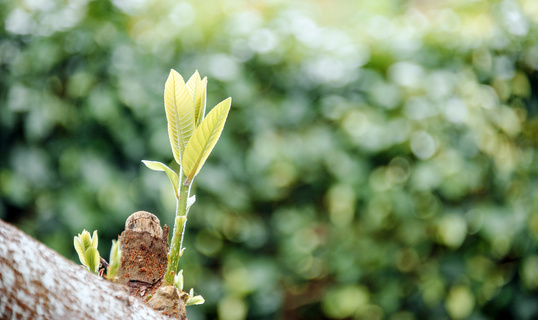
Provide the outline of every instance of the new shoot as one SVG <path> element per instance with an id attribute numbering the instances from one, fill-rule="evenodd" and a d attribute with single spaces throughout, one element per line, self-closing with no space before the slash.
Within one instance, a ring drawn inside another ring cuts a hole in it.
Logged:
<path id="1" fill-rule="evenodd" d="M 189 209 L 195 201 L 195 196 L 190 194 L 192 183 L 194 179 L 199 172 L 218 140 L 222 132 L 231 106 L 231 98 L 227 98 L 218 104 L 205 116 L 207 79 L 205 76 L 202 80 L 197 70 L 186 83 L 178 72 L 171 70 L 165 85 L 164 96 L 164 102 L 170 143 L 174 159 L 179 166 L 179 170 L 175 171 L 163 163 L 154 161 L 142 161 L 149 169 L 166 172 L 172 184 L 176 200 L 176 207 L 174 228 L 168 258 L 168 264 L 164 280 L 166 285 L 178 284 L 178 276 L 182 278 L 182 271 L 178 270 L 179 260 L 183 253 L 182 242 L 188 215 Z M 192 297 L 192 291 L 189 296 L 194 299 L 191 304 L 203 303 L 203 298 L 198 296 Z"/>

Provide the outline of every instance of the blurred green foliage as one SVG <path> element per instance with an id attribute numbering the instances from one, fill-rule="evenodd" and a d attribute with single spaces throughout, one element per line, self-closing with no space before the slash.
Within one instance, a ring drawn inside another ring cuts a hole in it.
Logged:
<path id="1" fill-rule="evenodd" d="M 143 168 L 141 158 L 172 162 L 163 104 L 163 86 L 170 68 L 189 75 L 196 69 L 209 78 L 208 107 L 231 95 L 234 103 L 222 137 L 195 183 L 197 202 L 191 210 L 181 268 L 185 271 L 185 288 L 195 287 L 207 300 L 203 306 L 189 308 L 189 319 L 509 319 L 536 319 L 538 315 L 538 163 L 538 2 L 531 0 L 475 1 L 288 1 L 22 0 L 0 2 L 0 216 L 71 259 L 77 260 L 71 239 L 84 229 L 98 230 L 103 254 L 121 231 L 125 220 L 133 211 L 148 210 L 158 215 L 162 222 L 172 226 L 175 200 L 166 177 Z"/>

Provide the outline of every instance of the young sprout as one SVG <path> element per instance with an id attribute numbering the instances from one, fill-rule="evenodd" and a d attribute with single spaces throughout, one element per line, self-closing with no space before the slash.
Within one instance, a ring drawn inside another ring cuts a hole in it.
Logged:
<path id="1" fill-rule="evenodd" d="M 174 286 L 180 291 L 184 290 L 183 289 L 184 281 L 183 274 L 183 270 L 180 270 L 174 277 Z"/>
<path id="2" fill-rule="evenodd" d="M 199 305 L 204 303 L 205 299 L 200 295 L 198 295 L 194 296 L 194 290 L 191 288 L 189 292 L 190 293 L 186 293 L 187 298 L 186 302 L 186 306 L 193 305 Z M 183 275 L 183 270 L 181 270 L 175 275 L 174 280 L 174 285 L 180 292 L 183 291 L 184 282 Z"/>
<path id="3" fill-rule="evenodd" d="M 170 142 L 174 159 L 180 167 L 176 172 L 161 162 L 141 160 L 150 170 L 165 171 L 171 181 L 176 199 L 176 214 L 173 233 L 168 258 L 168 263 L 163 284 L 165 286 L 173 286 L 179 291 L 183 291 L 183 270 L 178 271 L 179 260 L 185 249 L 181 247 L 189 210 L 197 198 L 190 193 L 192 183 L 212 151 L 222 132 L 231 106 L 231 97 L 218 103 L 205 117 L 207 78 L 201 79 L 197 70 L 186 83 L 178 72 L 171 70 L 165 85 L 164 96 L 164 102 Z M 97 230 L 91 235 L 85 230 L 74 238 L 74 245 L 82 264 L 91 272 L 98 274 L 101 259 L 97 247 L 98 243 Z M 107 270 L 107 279 L 114 281 L 117 275 L 121 259 L 121 252 L 119 243 L 113 239 L 110 256 L 110 264 L 103 263 Z M 196 305 L 204 303 L 204 297 L 195 294 L 192 288 L 186 295 L 186 305 Z"/>
<path id="4" fill-rule="evenodd" d="M 115 240 L 112 240 L 112 245 L 110 255 L 110 260 L 109 265 L 107 269 L 107 279 L 113 281 L 114 281 L 119 269 L 121 258 L 121 250 L 119 244 L 119 242 Z"/>
<path id="5" fill-rule="evenodd" d="M 97 274 L 99 270 L 100 258 L 99 253 L 97 249 L 98 245 L 98 240 L 97 231 L 93 231 L 93 236 L 90 236 L 89 232 L 83 229 L 83 232 L 74 237 L 74 246 L 81 262 L 89 271 Z"/>
<path id="6" fill-rule="evenodd" d="M 189 290 L 188 298 L 186 302 L 186 306 L 195 305 L 199 305 L 204 303 L 205 301 L 205 299 L 200 295 L 194 295 L 194 290 L 191 288 L 190 292 Z"/>
<path id="7" fill-rule="evenodd" d="M 166 172 L 172 184 L 177 203 L 175 222 L 168 259 L 168 264 L 165 276 L 164 283 L 168 285 L 173 285 L 178 271 L 179 260 L 183 252 L 182 242 L 189 209 L 195 201 L 195 196 L 190 196 L 190 191 L 193 180 L 198 173 L 216 144 L 223 130 L 231 105 L 231 98 L 227 98 L 215 106 L 205 117 L 207 78 L 201 79 L 197 70 L 186 83 L 178 72 L 171 70 L 165 85 L 164 96 L 164 103 L 168 126 L 168 132 L 174 159 L 180 168 L 176 172 L 163 163 L 154 161 L 142 161 L 149 169 Z M 198 299 L 196 304 L 200 303 Z"/>

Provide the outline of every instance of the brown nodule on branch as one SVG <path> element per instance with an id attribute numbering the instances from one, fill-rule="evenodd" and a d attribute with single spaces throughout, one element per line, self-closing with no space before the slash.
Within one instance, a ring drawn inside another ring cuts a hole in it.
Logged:
<path id="1" fill-rule="evenodd" d="M 149 306 L 156 310 L 161 312 L 166 315 L 183 320 L 187 320 L 186 313 L 186 301 L 187 297 L 185 292 L 179 292 L 177 288 L 173 286 L 161 286 L 152 297 L 148 302 L 148 306 Z"/>
<path id="2" fill-rule="evenodd" d="M 134 212 L 126 221 L 125 228 L 119 238 L 122 254 L 118 276 L 118 282 L 129 287 L 130 295 L 142 298 L 146 298 L 151 295 L 151 299 L 146 303 L 151 307 L 161 312 L 165 315 L 183 320 L 187 320 L 186 313 L 186 294 L 177 290 L 174 286 L 161 286 L 165 275 L 168 261 L 168 252 L 169 248 L 168 239 L 169 227 L 161 228 L 159 219 L 151 213 L 143 211 Z"/>
<path id="3" fill-rule="evenodd" d="M 160 225 L 160 220 L 153 214 L 149 212 L 143 211 L 137 211 L 129 216 L 126 221 L 125 226 L 125 230 L 131 230 L 137 232 L 149 232 L 153 237 L 160 238 L 162 237 L 163 230 Z M 166 224 L 164 228 L 167 228 Z"/>
<path id="4" fill-rule="evenodd" d="M 161 228 L 159 219 L 154 215 L 148 212 L 143 211 L 139 211 L 134 213 L 127 219 L 124 230 L 119 238 L 122 253 L 120 267 L 118 271 L 118 282 L 126 285 L 130 288 L 131 295 L 139 297 L 145 297 L 149 294 L 153 294 L 160 287 L 166 270 L 168 249 L 168 227 Z"/>

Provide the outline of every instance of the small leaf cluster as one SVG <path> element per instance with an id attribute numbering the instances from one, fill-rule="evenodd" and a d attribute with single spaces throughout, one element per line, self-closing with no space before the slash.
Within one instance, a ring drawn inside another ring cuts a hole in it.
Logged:
<path id="1" fill-rule="evenodd" d="M 189 186 L 198 173 L 216 144 L 221 134 L 231 106 L 231 98 L 224 99 L 212 109 L 205 118 L 207 77 L 201 78 L 197 70 L 186 83 L 180 74 L 172 69 L 165 84 L 164 99 L 165 108 L 168 125 L 168 132 L 174 158 L 181 168 L 179 174 L 183 174 L 186 178 L 184 184 Z M 176 198 L 180 198 L 178 190 L 180 181 L 178 174 L 161 162 L 143 160 L 144 165 L 153 170 L 166 172 L 174 188 Z"/>
<path id="2" fill-rule="evenodd" d="M 203 304 L 206 300 L 200 295 L 194 295 L 194 290 L 192 287 L 189 292 L 185 294 L 187 295 L 186 306 Z M 174 277 L 174 285 L 179 291 L 183 291 L 184 284 L 183 271 L 184 270 L 180 270 Z"/>
<path id="3" fill-rule="evenodd" d="M 100 259 L 99 253 L 97 249 L 98 245 L 98 241 L 97 230 L 93 231 L 93 236 L 90 236 L 90 234 L 87 230 L 83 230 L 83 232 L 74 237 L 74 246 L 81 262 L 85 267 L 89 271 L 97 274 L 99 269 Z"/>
<path id="4" fill-rule="evenodd" d="M 94 231 L 92 237 L 87 230 L 83 230 L 83 232 L 74 237 L 74 246 L 80 261 L 85 268 L 91 272 L 102 276 L 104 269 L 102 269 L 100 273 L 99 269 L 101 265 L 101 258 L 98 249 L 98 237 L 97 230 Z M 118 241 L 112 240 L 112 244 L 110 256 L 110 263 L 107 268 L 107 279 L 114 281 L 118 271 L 121 259 L 121 249 Z"/>

